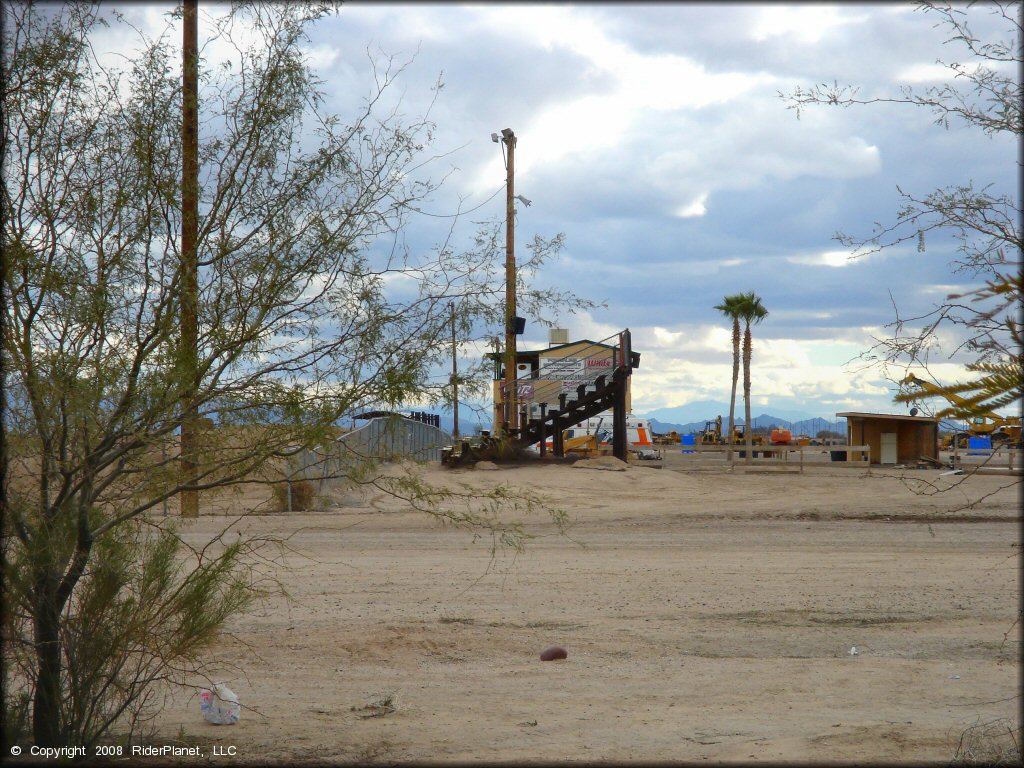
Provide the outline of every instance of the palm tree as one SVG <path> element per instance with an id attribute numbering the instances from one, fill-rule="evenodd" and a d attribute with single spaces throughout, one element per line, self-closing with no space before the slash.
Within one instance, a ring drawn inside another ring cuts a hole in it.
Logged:
<path id="1" fill-rule="evenodd" d="M 750 402 L 750 371 L 752 355 L 752 344 L 751 325 L 761 322 L 768 314 L 768 310 L 763 306 L 761 298 L 757 296 L 755 292 L 751 291 L 746 293 L 737 295 L 735 305 L 738 318 L 742 319 L 745 324 L 743 340 L 744 403 L 745 407 L 745 431 L 746 463 L 752 463 L 752 436 Z"/>
<path id="2" fill-rule="evenodd" d="M 731 464 L 733 457 L 733 437 L 735 429 L 734 415 L 736 395 L 740 365 L 740 347 L 741 339 L 740 316 L 739 311 L 744 293 L 724 297 L 722 303 L 713 308 L 732 319 L 733 359 L 733 365 L 731 395 L 730 401 L 727 440 L 727 459 Z"/>

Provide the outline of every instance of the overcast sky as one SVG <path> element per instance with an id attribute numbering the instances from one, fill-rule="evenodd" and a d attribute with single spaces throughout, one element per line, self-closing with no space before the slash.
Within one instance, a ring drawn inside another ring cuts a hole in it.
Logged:
<path id="1" fill-rule="evenodd" d="M 938 128 L 925 110 L 889 105 L 843 109 L 812 107 L 797 117 L 777 93 L 831 81 L 860 85 L 862 96 L 894 95 L 902 83 L 924 88 L 947 79 L 935 60 L 960 57 L 934 19 L 908 4 L 777 5 L 619 4 L 528 5 L 350 3 L 312 28 L 309 55 L 325 82 L 329 107 L 343 115 L 370 91 L 370 55 L 411 61 L 398 84 L 405 114 L 420 115 L 434 94 L 430 87 L 440 75 L 445 85 L 433 108 L 437 151 L 454 153 L 434 166 L 438 176 L 454 169 L 430 208 L 439 213 L 485 204 L 457 226 L 454 236 L 468 246 L 477 219 L 503 217 L 504 188 L 502 152 L 489 135 L 506 127 L 516 132 L 516 191 L 533 201 L 517 213 L 516 243 L 565 232 L 566 248 L 542 279 L 608 306 L 561 320 L 572 338 L 602 339 L 628 326 L 643 358 L 633 382 L 633 410 L 640 414 L 708 399 L 728 402 L 731 379 L 730 326 L 713 308 L 727 294 L 754 289 L 771 313 L 754 332 L 753 395 L 755 414 L 771 406 L 825 417 L 844 410 L 905 411 L 892 401 L 894 385 L 858 364 L 849 365 L 894 318 L 893 300 L 905 317 L 926 311 L 964 279 L 950 270 L 954 243 L 931 237 L 923 254 L 912 246 L 854 262 L 832 237 L 837 231 L 866 236 L 876 221 L 890 221 L 899 203 L 897 185 L 918 195 L 955 182 L 993 183 L 995 192 L 1016 190 L 1017 145 L 1009 136 L 991 138 L 958 124 Z M 421 220 L 409 231 L 410 246 L 429 249 L 449 222 Z M 546 347 L 546 329 L 530 321 L 521 348 Z M 980 33 L 999 27 L 983 6 L 972 26 Z M 934 369 L 943 378 L 963 377 L 962 368 L 952 365 Z"/>

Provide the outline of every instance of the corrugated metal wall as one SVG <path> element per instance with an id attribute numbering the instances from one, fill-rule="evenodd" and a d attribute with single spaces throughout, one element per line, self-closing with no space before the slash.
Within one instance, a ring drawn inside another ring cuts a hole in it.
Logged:
<path id="1" fill-rule="evenodd" d="M 344 434 L 328 449 L 303 451 L 292 460 L 292 480 L 303 479 L 317 482 L 321 493 L 344 478 L 357 467 L 369 461 L 386 461 L 410 459 L 421 461 L 440 461 L 441 448 L 452 444 L 453 438 L 449 433 L 430 425 L 396 415 L 373 418 L 360 428 Z"/>
<path id="2" fill-rule="evenodd" d="M 372 418 L 363 427 L 343 435 L 340 439 L 350 450 L 360 456 L 370 457 L 379 460 L 402 459 L 409 458 L 420 461 L 440 461 L 441 448 L 452 444 L 453 437 L 435 426 L 397 416 Z"/>

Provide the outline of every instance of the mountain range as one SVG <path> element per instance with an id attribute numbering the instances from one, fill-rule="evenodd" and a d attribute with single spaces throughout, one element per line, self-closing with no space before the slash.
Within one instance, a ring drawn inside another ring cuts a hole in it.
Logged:
<path id="1" fill-rule="evenodd" d="M 816 436 L 818 432 L 825 430 L 836 432 L 842 434 L 846 433 L 846 419 L 831 420 L 815 417 L 794 421 L 790 421 L 775 415 L 765 413 L 751 418 L 754 429 L 762 428 L 769 429 L 773 427 L 788 429 L 795 435 L 804 434 L 811 436 Z M 654 433 L 663 434 L 674 431 L 680 434 L 690 434 L 701 433 L 705 430 L 707 422 L 712 420 L 708 419 L 680 424 L 679 423 L 665 422 L 655 418 L 649 418 L 651 429 Z M 722 431 L 728 431 L 727 419 L 723 418 Z M 743 425 L 744 421 L 742 417 L 734 419 L 737 425 Z"/>
<path id="2" fill-rule="evenodd" d="M 715 410 L 720 404 L 708 401 L 711 408 L 698 412 L 698 417 L 687 420 L 671 420 L 666 417 L 665 411 L 675 411 L 683 409 L 660 409 L 645 415 L 635 414 L 638 418 L 647 420 L 653 433 L 664 434 L 673 431 L 682 434 L 700 433 L 705 429 L 706 421 L 713 421 L 716 415 L 727 413 L 727 405 L 720 411 Z M 795 434 L 807 434 L 813 436 L 824 429 L 846 434 L 846 423 L 844 419 L 834 420 L 813 416 L 802 419 L 792 420 L 777 414 L 764 413 L 752 418 L 754 428 L 770 428 L 774 426 L 789 429 Z M 460 418 L 460 432 L 463 436 L 473 434 L 482 429 L 490 429 L 492 425 L 479 423 L 476 419 Z M 450 433 L 454 430 L 454 418 L 449 414 L 440 414 L 440 428 Z M 741 415 L 736 420 L 736 424 L 743 425 L 743 419 Z M 727 429 L 727 418 L 723 418 L 723 431 Z M 714 414 L 709 416 L 701 416 L 702 413 Z M 661 418 L 655 415 L 661 413 Z"/>
<path id="3" fill-rule="evenodd" d="M 712 420 L 720 414 L 726 422 L 729 408 L 728 403 L 710 400 L 692 402 L 681 406 L 659 408 L 644 414 L 649 419 L 663 423 L 682 424 L 701 422 L 701 429 L 704 421 Z M 772 407 L 772 415 L 762 414 L 766 419 L 784 420 L 790 422 L 815 419 L 817 414 L 806 411 Z M 743 405 L 737 402 L 737 419 L 742 420 Z M 752 420 L 756 426 L 761 426 L 761 415 Z"/>
<path id="4" fill-rule="evenodd" d="M 703 432 L 708 421 L 713 421 L 718 414 L 723 416 L 722 431 L 727 431 L 728 405 L 717 401 L 700 401 L 677 407 L 656 409 L 645 414 L 634 414 L 638 418 L 647 420 L 653 433 L 664 434 L 674 431 L 680 434 L 695 434 Z M 776 427 L 788 429 L 795 435 L 802 434 L 816 436 L 818 432 L 825 430 L 846 434 L 846 419 L 817 417 L 805 412 L 772 408 L 773 413 L 762 413 L 751 419 L 754 429 Z M 483 429 L 491 429 L 491 423 L 482 423 L 475 414 L 469 418 L 463 416 L 460 420 L 460 433 L 464 436 L 476 433 Z M 440 428 L 452 434 L 454 427 L 454 420 L 450 413 L 441 413 L 440 418 Z M 951 431 L 961 428 L 953 422 L 942 421 L 939 426 L 941 431 Z M 743 425 L 742 409 L 735 417 L 736 425 Z M 399 412 L 409 413 L 405 408 Z"/>

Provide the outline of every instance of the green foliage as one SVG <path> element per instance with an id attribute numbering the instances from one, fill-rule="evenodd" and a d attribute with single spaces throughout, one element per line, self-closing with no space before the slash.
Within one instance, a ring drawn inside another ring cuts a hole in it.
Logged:
<path id="1" fill-rule="evenodd" d="M 134 520 L 116 527 L 95 542 L 91 558 L 63 612 L 56 640 L 62 662 L 61 683 L 62 698 L 54 728 L 68 744 L 95 745 L 115 726 L 126 734 L 134 735 L 158 711 L 161 701 L 155 682 L 174 682 L 177 670 L 197 667 L 202 651 L 217 639 L 226 619 L 244 609 L 260 594 L 245 558 L 253 543 L 236 538 L 230 543 L 219 540 L 198 552 L 188 552 L 172 526 L 156 527 Z M 5 620 L 5 708 L 24 726 L 31 692 L 37 683 L 37 670 L 30 646 L 21 642 L 31 622 L 33 597 L 31 580 L 23 577 L 74 545 L 74 532 L 65 529 L 29 548 L 12 548 L 4 569 L 9 604 L 14 609 Z"/>
<path id="2" fill-rule="evenodd" d="M 894 398 L 897 402 L 912 403 L 928 397 L 941 396 L 951 399 L 950 405 L 935 412 L 934 417 L 941 418 L 949 417 L 965 419 L 990 414 L 999 409 L 1012 405 L 1024 396 L 1024 372 L 1018 363 L 1007 362 L 980 362 L 967 365 L 968 371 L 983 374 L 980 378 L 970 382 L 949 384 L 928 390 L 915 388 L 900 393 Z"/>
<path id="3" fill-rule="evenodd" d="M 524 551 L 526 543 L 532 536 L 518 517 L 546 512 L 558 531 L 565 534 L 570 524 L 569 515 L 563 510 L 550 506 L 549 502 L 536 492 L 520 490 L 506 484 L 498 484 L 485 493 L 464 484 L 451 488 L 435 488 L 424 482 L 414 465 L 407 465 L 396 473 L 376 473 L 368 476 L 364 482 L 407 502 L 412 508 L 427 513 L 444 525 L 474 530 L 474 538 L 481 533 L 490 537 L 492 556 L 499 550 L 508 549 L 518 552 Z"/>
<path id="4" fill-rule="evenodd" d="M 459 298 L 462 327 L 490 319 L 498 284 L 476 265 L 494 262 L 490 247 L 422 254 L 379 253 L 369 245 L 398 237 L 411 212 L 438 187 L 428 176 L 433 125 L 426 115 L 408 119 L 383 96 L 402 72 L 391 59 L 381 66 L 363 109 L 345 119 L 324 112 L 320 84 L 301 53 L 307 27 L 335 4 L 225 5 L 203 50 L 232 50 L 235 62 L 202 71 L 197 347 L 182 348 L 181 287 L 188 278 L 181 263 L 181 64 L 166 34 L 143 38 L 125 69 L 100 61 L 93 36 L 105 22 L 100 6 L 76 3 L 52 6 L 3 0 L 3 184 L 0 217 L 4 248 L 2 337 L 5 446 L 3 566 L 18 612 L 5 626 L 5 656 L 18 670 L 10 696 L 31 695 L 33 739 L 40 747 L 85 744 L 123 717 L 134 724 L 156 705 L 157 684 L 190 664 L 226 616 L 247 604 L 236 547 L 193 554 L 192 570 L 176 570 L 180 552 L 164 534 L 145 536 L 138 520 L 183 492 L 209 494 L 261 476 L 287 459 L 328 440 L 340 417 L 357 409 L 438 396 L 428 373 L 450 354 L 449 300 Z M 179 434 L 189 412 L 213 426 L 200 431 L 196 473 L 182 472 Z M 525 274 L 562 246 L 558 238 L 532 242 Z M 562 301 L 564 294 L 548 289 L 526 294 L 526 301 Z M 388 291 L 397 275 L 419 288 L 397 296 Z M 493 521 L 470 515 L 459 522 L 495 527 Z"/>

